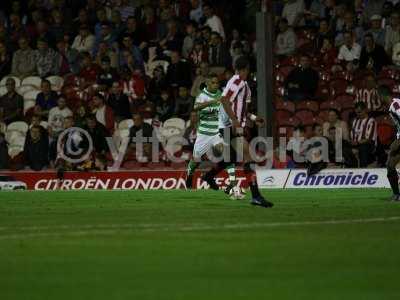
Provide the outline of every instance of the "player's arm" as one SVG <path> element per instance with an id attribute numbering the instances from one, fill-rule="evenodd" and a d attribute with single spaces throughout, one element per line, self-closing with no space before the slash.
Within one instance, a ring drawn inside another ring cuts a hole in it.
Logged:
<path id="1" fill-rule="evenodd" d="M 265 122 L 264 118 L 258 116 L 251 113 L 247 113 L 247 118 L 256 123 L 257 126 L 260 127 L 264 125 L 265 123 Z"/>
<path id="2" fill-rule="evenodd" d="M 232 126 L 235 128 L 239 128 L 241 127 L 240 123 L 237 118 L 232 109 L 231 103 L 228 97 L 224 96 L 220 100 L 222 104 L 225 111 L 229 117 L 232 123 Z"/>
<path id="3" fill-rule="evenodd" d="M 210 106 L 214 104 L 219 103 L 220 99 L 219 98 L 217 99 L 205 102 L 196 102 L 194 105 L 193 111 L 198 111 Z"/>

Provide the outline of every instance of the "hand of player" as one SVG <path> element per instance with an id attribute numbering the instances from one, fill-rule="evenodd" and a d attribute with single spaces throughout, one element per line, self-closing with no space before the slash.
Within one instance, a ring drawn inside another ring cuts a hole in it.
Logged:
<path id="1" fill-rule="evenodd" d="M 235 120 L 232 120 L 232 126 L 235 134 L 239 135 L 243 135 L 243 128 L 242 128 L 240 123 L 237 119 L 233 119 Z"/>
<path id="2" fill-rule="evenodd" d="M 264 126 L 265 122 L 264 118 L 256 116 L 258 117 L 256 118 L 255 122 L 257 126 L 257 127 L 261 127 Z"/>

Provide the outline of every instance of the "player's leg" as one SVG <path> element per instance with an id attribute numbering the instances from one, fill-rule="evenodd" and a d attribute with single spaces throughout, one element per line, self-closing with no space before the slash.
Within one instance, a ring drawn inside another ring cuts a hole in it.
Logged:
<path id="1" fill-rule="evenodd" d="M 189 162 L 187 167 L 186 174 L 186 188 L 189 189 L 193 188 L 193 176 L 196 169 L 197 169 L 200 164 L 202 156 L 206 153 L 211 146 L 210 143 L 210 137 L 205 135 L 199 134 L 196 139 L 194 146 L 192 158 Z"/>
<path id="2" fill-rule="evenodd" d="M 400 162 L 400 140 L 395 140 L 392 144 L 390 148 L 387 165 L 387 176 L 393 193 L 392 200 L 396 201 L 400 201 L 400 197 L 398 180 L 399 180 L 398 174 L 396 169 L 396 165 Z"/>
<path id="3" fill-rule="evenodd" d="M 237 182 L 236 178 L 236 174 L 235 163 L 231 162 L 222 162 L 218 164 L 218 170 L 220 167 L 222 172 L 223 168 L 228 173 L 229 183 L 225 189 L 224 192 L 227 194 L 229 194 L 232 188 L 236 186 Z M 219 135 L 214 137 L 214 142 L 213 151 L 218 157 L 222 157 L 225 145 L 226 147 L 229 144 L 225 144 L 223 138 Z M 232 154 L 234 155 L 234 153 L 231 153 L 231 159 L 233 159 Z"/>
<path id="4" fill-rule="evenodd" d="M 249 186 L 252 196 L 251 204 L 260 206 L 268 208 L 273 206 L 273 204 L 265 199 L 261 194 L 259 190 L 255 168 L 255 164 L 252 159 L 250 153 L 249 145 L 247 141 L 244 137 L 237 137 L 232 141 L 232 145 L 235 149 L 237 153 L 242 151 L 242 155 L 244 162 L 244 171 L 246 178 L 247 183 Z"/>

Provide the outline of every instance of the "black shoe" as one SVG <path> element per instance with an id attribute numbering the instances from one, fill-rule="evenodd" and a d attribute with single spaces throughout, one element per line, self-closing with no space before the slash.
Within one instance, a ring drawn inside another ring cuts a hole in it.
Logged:
<path id="1" fill-rule="evenodd" d="M 186 180 L 186 188 L 188 189 L 192 189 L 193 187 L 193 175 L 187 175 Z"/>
<path id="2" fill-rule="evenodd" d="M 260 196 L 254 198 L 252 198 L 251 203 L 253 205 L 259 206 L 267 208 L 272 208 L 274 204 L 271 202 L 267 201 L 264 197 Z"/>
<path id="3" fill-rule="evenodd" d="M 201 179 L 206 182 L 207 182 L 211 189 L 215 190 L 219 190 L 219 187 L 215 181 L 215 179 L 214 178 L 210 176 L 207 173 L 203 175 Z"/>
<path id="4" fill-rule="evenodd" d="M 228 196 L 230 194 L 231 190 L 235 187 L 236 183 L 230 183 L 224 190 L 224 194 L 225 192 Z"/>

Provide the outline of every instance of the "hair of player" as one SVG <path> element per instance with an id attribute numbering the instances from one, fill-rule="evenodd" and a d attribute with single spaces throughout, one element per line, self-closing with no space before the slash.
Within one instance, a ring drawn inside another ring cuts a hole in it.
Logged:
<path id="1" fill-rule="evenodd" d="M 250 64 L 248 59 L 244 56 L 240 56 L 236 61 L 235 65 L 235 69 L 238 71 L 244 70 L 249 68 Z"/>
<path id="2" fill-rule="evenodd" d="M 358 102 L 356 103 L 355 104 L 355 108 L 359 108 L 363 110 L 365 110 L 367 107 L 365 103 L 366 102 Z"/>

